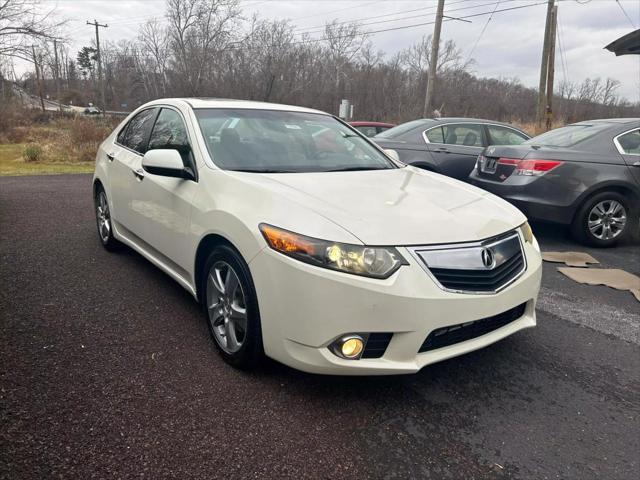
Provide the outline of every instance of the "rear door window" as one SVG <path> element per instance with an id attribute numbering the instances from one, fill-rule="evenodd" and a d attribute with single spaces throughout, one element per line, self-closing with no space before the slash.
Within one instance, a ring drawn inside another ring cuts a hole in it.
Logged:
<path id="1" fill-rule="evenodd" d="M 522 133 L 516 130 L 507 127 L 495 125 L 487 125 L 491 145 L 519 145 L 529 138 Z"/>
<path id="2" fill-rule="evenodd" d="M 474 124 L 451 124 L 449 125 L 443 125 L 442 129 L 444 140 L 442 143 L 450 145 L 454 145 L 474 147 L 483 147 L 482 129 L 482 125 Z"/>
<path id="3" fill-rule="evenodd" d="M 142 111 L 133 117 L 126 128 L 121 144 L 126 147 L 138 153 L 143 154 L 146 152 L 148 139 L 152 129 L 157 110 L 156 108 L 150 108 Z"/>
<path id="4" fill-rule="evenodd" d="M 128 124 L 126 124 L 121 130 L 118 134 L 117 137 L 116 142 L 119 144 L 124 145 L 124 140 Z"/>

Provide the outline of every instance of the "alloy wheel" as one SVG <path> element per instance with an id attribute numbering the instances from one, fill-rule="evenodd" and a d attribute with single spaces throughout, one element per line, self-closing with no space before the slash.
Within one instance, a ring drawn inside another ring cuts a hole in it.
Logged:
<path id="1" fill-rule="evenodd" d="M 616 238 L 624 231 L 627 221 L 626 211 L 623 205 L 619 202 L 615 200 L 605 200 L 596 204 L 591 210 L 587 218 L 587 225 L 590 233 L 596 238 L 603 240 L 610 240 Z"/>
<path id="2" fill-rule="evenodd" d="M 237 274 L 231 265 L 224 261 L 218 261 L 212 266 L 207 277 L 206 295 L 208 318 L 217 343 L 226 352 L 232 354 L 238 352 L 245 341 L 247 329 L 247 318 L 246 297 Z"/>
<path id="3" fill-rule="evenodd" d="M 108 243 L 111 232 L 111 224 L 110 213 L 107 199 L 104 191 L 100 191 L 98 195 L 96 206 L 96 212 L 98 225 L 98 229 L 100 237 L 103 243 Z"/>

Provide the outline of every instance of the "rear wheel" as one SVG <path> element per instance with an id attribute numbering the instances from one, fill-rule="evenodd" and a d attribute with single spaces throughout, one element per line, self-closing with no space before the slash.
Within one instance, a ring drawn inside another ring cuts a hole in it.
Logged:
<path id="1" fill-rule="evenodd" d="M 572 230 L 577 240 L 588 245 L 599 247 L 611 247 L 629 235 L 635 223 L 628 198 L 616 192 L 602 192 L 588 199 L 581 207 L 573 221 Z"/>
<path id="2" fill-rule="evenodd" d="M 203 304 L 210 332 L 220 354 L 226 362 L 237 368 L 249 369 L 255 366 L 262 357 L 262 341 L 260 321 L 255 290 L 248 267 L 239 254 L 229 246 L 218 246 L 213 249 L 205 264 L 203 281 Z"/>

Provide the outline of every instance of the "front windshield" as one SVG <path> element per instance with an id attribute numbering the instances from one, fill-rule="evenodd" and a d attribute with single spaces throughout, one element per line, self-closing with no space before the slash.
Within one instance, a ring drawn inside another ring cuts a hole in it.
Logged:
<path id="1" fill-rule="evenodd" d="M 225 170 L 278 173 L 283 172 L 313 172 L 390 169 L 398 167 L 382 153 L 350 128 L 328 115 L 281 111 L 246 109 L 196 109 L 195 112 L 210 155 L 215 164 Z"/>
<path id="2" fill-rule="evenodd" d="M 570 147 L 593 136 L 610 127 L 610 125 L 603 123 L 590 125 L 582 124 L 570 125 L 553 130 L 532 138 L 524 142 L 524 144 L 557 147 Z"/>

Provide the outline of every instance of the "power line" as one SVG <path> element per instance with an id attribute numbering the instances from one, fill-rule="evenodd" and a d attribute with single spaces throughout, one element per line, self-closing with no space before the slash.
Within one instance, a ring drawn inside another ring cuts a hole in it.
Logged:
<path id="1" fill-rule="evenodd" d="M 634 23 L 631 19 L 622 5 L 619 0 L 616 0 L 616 2 L 619 7 L 622 11 L 625 16 L 633 28 L 635 29 L 636 27 Z"/>
<path id="2" fill-rule="evenodd" d="M 381 3 L 382 0 L 378 0 L 378 1 L 369 2 L 364 4 L 360 4 L 331 11 L 322 13 L 320 14 L 315 14 L 301 17 L 297 17 L 290 20 L 298 20 L 317 17 L 319 16 L 326 15 L 331 13 L 335 13 L 356 8 L 360 8 L 365 6 L 374 4 Z"/>
<path id="3" fill-rule="evenodd" d="M 564 34 L 562 24 L 560 20 L 560 16 L 558 14 L 557 18 L 558 36 L 558 41 L 560 52 L 560 56 L 561 64 L 563 72 L 563 78 L 565 82 L 568 82 L 569 76 L 567 65 L 566 54 L 566 44 L 564 38 Z"/>
<path id="4" fill-rule="evenodd" d="M 496 10 L 477 13 L 458 17 L 462 19 L 469 18 L 473 18 L 481 16 L 488 15 L 538 6 L 546 4 L 546 0 L 535 3 L 505 8 Z M 384 32 L 395 31 L 435 24 L 435 21 L 430 21 L 413 24 L 363 32 L 363 36 L 369 36 Z M 330 40 L 326 37 L 310 38 L 290 42 L 289 45 L 316 43 Z M 258 47 L 231 46 L 222 48 L 215 52 L 236 51 L 249 51 L 255 48 L 266 48 L 262 45 Z M 351 37 L 349 34 L 332 37 L 332 39 L 337 39 Z M 454 21 L 457 19 L 444 19 L 443 22 Z M 265 47 L 278 47 L 279 45 L 272 44 Z M 138 53 L 130 56 L 140 56 Z M 148 56 L 146 57 L 153 58 Z"/>
<path id="5" fill-rule="evenodd" d="M 490 12 L 484 12 L 462 16 L 459 16 L 460 19 L 472 18 L 487 15 L 526 8 L 542 5 L 547 3 L 545 0 L 540 2 L 501 9 Z M 435 23 L 435 21 L 428 21 L 430 22 L 425 22 L 382 29 L 364 32 L 363 35 L 366 36 L 384 32 L 401 30 L 410 28 L 414 28 L 422 26 L 431 25 Z M 296 44 L 314 42 L 325 41 L 329 38 L 321 37 L 323 38 L 310 39 L 293 42 L 291 44 Z M 333 37 L 334 39 L 345 38 L 352 35 L 344 35 Z M 454 21 L 457 19 L 446 19 L 442 21 Z"/>
<path id="6" fill-rule="evenodd" d="M 434 11 L 436 7 L 423 7 L 414 9 L 385 14 L 362 18 L 358 18 L 337 22 L 336 25 L 338 25 L 356 22 L 371 20 L 408 13 L 412 13 L 421 11 L 426 10 Z M 319 25 L 311 27 L 301 27 L 294 30 L 296 32 L 308 30 L 324 29 L 326 25 Z M 448 5 L 453 5 L 470 1 L 471 0 L 459 0 L 452 2 Z M 389 21 L 401 20 L 399 19 L 390 19 Z"/>
<path id="7" fill-rule="evenodd" d="M 495 4 L 495 0 L 490 2 L 463 7 L 453 8 L 455 9 L 450 9 L 445 12 L 445 18 L 447 13 L 470 10 L 487 6 Z M 358 26 L 367 26 L 371 25 L 378 24 L 390 23 L 403 20 L 413 19 L 417 16 L 411 16 L 394 19 L 383 20 L 361 24 Z M 324 30 L 325 26 L 320 27 L 313 27 L 317 32 L 304 32 L 307 33 L 315 33 Z M 339 24 L 358 22 L 361 20 L 367 20 L 365 19 L 357 19 L 349 21 L 343 22 L 337 23 Z M 505 3 L 509 3 L 522 0 L 501 0 Z M 448 5 L 453 5 L 457 3 L 464 3 L 458 0 L 458 2 L 454 2 Z M 431 7 L 432 13 L 435 7 Z M 456 18 L 462 18 L 461 16 Z"/>
<path id="8" fill-rule="evenodd" d="M 393 28 L 363 32 L 364 36 L 383 32 L 429 25 L 433 24 L 433 21 L 411 25 L 394 27 Z M 464 6 L 447 10 L 444 14 L 475 9 L 490 5 L 494 5 L 494 2 Z M 412 16 L 395 19 L 366 23 L 359 26 L 366 26 L 378 24 L 390 23 L 416 18 Z M 117 26 L 133 31 L 133 28 L 137 25 L 142 25 L 142 22 L 133 22 L 129 27 L 122 23 Z M 373 19 L 377 17 L 366 17 L 364 18 L 350 20 L 336 23 L 338 25 L 370 19 Z M 495 7 L 493 12 L 484 12 L 470 16 L 456 17 L 461 19 L 490 14 L 493 15 L 496 11 Z M 498 12 L 538 5 L 538 3 L 523 5 L 500 10 Z M 319 33 L 324 30 L 325 26 L 321 27 L 311 27 L 319 30 L 305 32 L 295 34 L 301 36 L 305 33 Z M 325 38 L 307 39 L 299 41 L 298 43 L 303 43 L 307 41 L 315 42 L 328 40 Z M 448 5 L 452 5 L 469 2 L 471 0 L 458 0 Z M 509 3 L 522 0 L 502 0 L 497 3 Z M 430 9 L 432 10 L 436 7 L 422 7 L 424 8 L 412 10 L 416 11 Z M 385 15 L 388 16 L 396 15 L 409 12 L 404 11 Z M 344 38 L 349 35 L 333 37 L 334 38 Z M 340 11 L 346 9 L 338 9 L 328 13 Z M 293 32 L 300 32 L 304 29 L 298 29 Z M 157 17 L 147 17 L 147 19 L 158 18 Z M 443 21 L 450 21 L 453 19 L 446 19 Z M 379 14 L 378 18 L 385 16 Z M 72 30 L 71 34 L 77 33 Z M 319 16 L 324 14 L 312 15 Z"/>
<path id="9" fill-rule="evenodd" d="M 469 53 L 465 62 L 466 63 L 470 60 L 473 54 L 485 32 L 492 18 L 500 3 L 500 0 L 498 0 L 495 5 L 494 9 L 490 16 L 489 16 L 473 46 Z"/>

